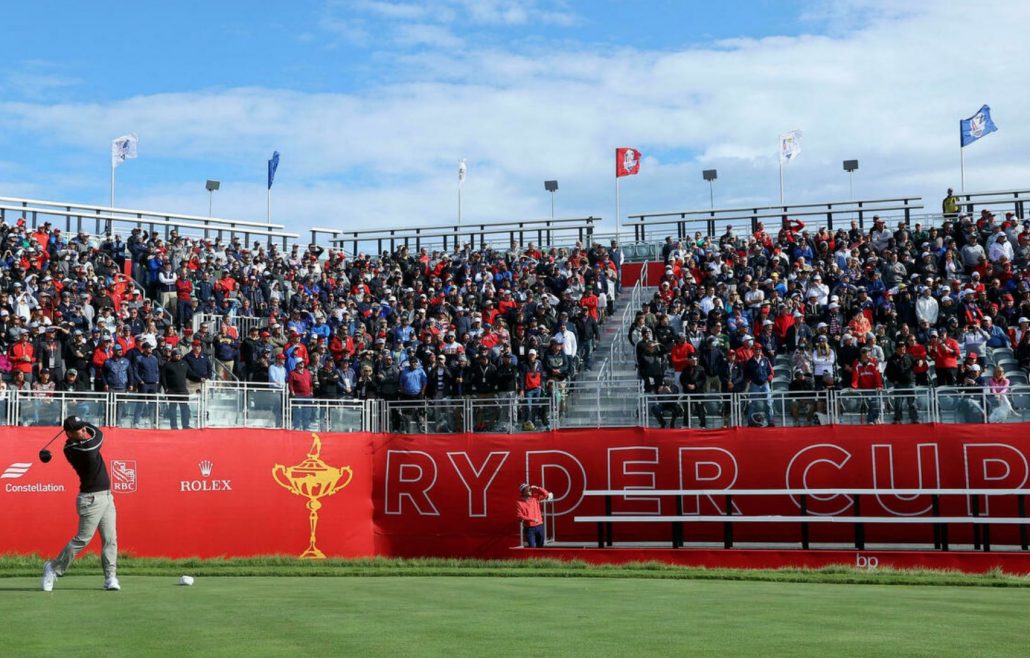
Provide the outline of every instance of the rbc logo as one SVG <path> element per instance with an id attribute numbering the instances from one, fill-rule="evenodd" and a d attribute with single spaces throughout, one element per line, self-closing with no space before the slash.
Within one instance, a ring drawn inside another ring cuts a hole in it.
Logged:
<path id="1" fill-rule="evenodd" d="M 878 566 L 878 558 L 874 556 L 869 556 L 867 557 L 860 554 L 856 554 L 856 559 L 855 566 L 859 569 L 875 570 Z"/>
<path id="2" fill-rule="evenodd" d="M 131 493 L 137 491 L 137 469 L 135 460 L 112 460 L 111 463 L 113 477 L 112 487 L 113 491 L 119 493 Z"/>

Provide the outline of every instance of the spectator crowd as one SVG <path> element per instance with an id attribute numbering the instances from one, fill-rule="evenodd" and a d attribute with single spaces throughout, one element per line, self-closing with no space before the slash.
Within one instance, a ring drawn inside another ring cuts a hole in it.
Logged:
<path id="1" fill-rule="evenodd" d="M 462 247 L 448 253 L 400 248 L 391 253 L 354 255 L 313 245 L 283 250 L 274 245 L 193 238 L 172 232 L 167 239 L 136 228 L 124 240 L 119 235 L 67 235 L 48 223 L 32 228 L 21 218 L 13 224 L 0 223 L 0 365 L 1 387 L 52 395 L 53 391 L 191 394 L 214 378 L 273 385 L 300 399 L 413 400 L 508 396 L 531 400 L 553 389 L 560 394 L 580 371 L 591 369 L 600 326 L 614 305 L 622 257 L 617 244 L 541 249 L 532 243 L 503 249 Z M 528 424 L 548 422 L 543 414 L 523 419 Z"/>
<path id="2" fill-rule="evenodd" d="M 892 226 L 878 216 L 867 229 L 852 221 L 849 229 L 809 228 L 800 220 L 786 220 L 776 229 L 758 223 L 755 231 L 740 234 L 731 226 L 720 236 L 695 235 L 693 240 L 666 238 L 661 254 L 665 267 L 654 296 L 643 304 L 627 337 L 636 349 L 637 369 L 647 392 L 664 394 L 743 393 L 765 407 L 763 425 L 776 422 L 771 396 L 777 368 L 786 370 L 782 391 L 841 389 L 870 392 L 892 389 L 901 402 L 893 405 L 893 422 L 916 419 L 911 391 L 914 387 L 941 386 L 978 387 L 989 390 L 987 413 L 1011 408 L 1006 397 L 1011 383 L 1026 383 L 1025 371 L 1030 365 L 1030 220 L 1020 221 L 1010 212 L 998 218 L 986 209 L 976 217 L 966 214 L 945 215 L 939 227 L 899 222 Z M 684 412 L 676 403 L 653 404 L 651 412 L 663 426 Z M 866 406 L 868 423 L 883 422 L 882 410 L 871 394 Z"/>

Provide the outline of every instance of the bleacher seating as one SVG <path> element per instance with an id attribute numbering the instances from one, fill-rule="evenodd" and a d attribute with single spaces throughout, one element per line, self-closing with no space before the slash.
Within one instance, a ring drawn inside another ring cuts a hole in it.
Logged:
<path id="1" fill-rule="evenodd" d="M 785 219 L 774 229 L 756 221 L 753 231 L 679 239 L 667 236 L 659 258 L 666 266 L 653 295 L 638 312 L 638 328 L 628 336 L 638 352 L 638 369 L 646 391 L 660 397 L 689 393 L 747 393 L 753 397 L 782 392 L 856 389 L 871 394 L 886 389 L 919 399 L 918 391 L 927 387 L 953 386 L 987 391 L 979 405 L 985 416 L 1002 406 L 998 419 L 1011 407 L 1010 387 L 1026 384 L 1030 355 L 1030 273 L 1028 266 L 1030 222 L 1017 219 L 1012 211 L 999 218 L 986 208 L 977 216 L 937 217 L 936 225 L 910 225 L 902 220 L 891 226 L 877 216 L 865 231 L 855 219 L 849 228 L 808 227 L 801 220 Z M 868 422 L 888 421 L 872 397 L 843 398 L 844 412 L 868 411 Z M 962 398 L 950 398 L 943 404 L 949 412 L 962 413 Z M 900 423 L 907 404 L 894 404 L 893 421 Z M 662 425 L 673 413 L 652 407 Z M 737 362 L 729 365 L 727 355 L 733 351 Z M 764 421 L 776 421 L 772 412 Z"/>
<path id="2" fill-rule="evenodd" d="M 130 233 L 70 234 L 35 217 L 0 221 L 0 340 L 3 389 L 50 394 L 61 392 L 197 394 L 205 381 L 230 381 L 282 390 L 295 401 L 554 399 L 561 414 L 569 414 L 586 374 L 597 366 L 610 377 L 616 366 L 593 355 L 603 335 L 599 327 L 616 309 L 619 262 L 650 259 L 666 265 L 617 337 L 610 326 L 604 340 L 628 343 L 646 392 L 655 396 L 711 395 L 683 409 L 687 418 L 777 421 L 775 409 L 752 413 L 770 395 L 857 389 L 857 396 L 835 396 L 841 414 L 866 415 L 869 422 L 885 420 L 890 405 L 896 421 L 917 422 L 940 410 L 959 420 L 976 403 L 984 419 L 1000 407 L 1022 417 L 1030 405 L 1024 389 L 1030 364 L 1030 222 L 985 211 L 976 218 L 965 215 L 910 226 L 903 221 L 834 229 L 787 219 L 777 229 L 757 223 L 745 233 L 726 232 L 608 247 L 596 242 L 563 248 L 514 243 L 506 248 L 454 242 L 439 251 L 401 245 L 381 253 L 349 253 L 338 247 L 225 239 L 133 228 Z M 507 418 L 506 428 L 550 425 L 548 414 L 525 411 Z M 716 396 L 747 394 L 745 415 L 738 414 Z M 829 411 L 815 402 L 801 412 L 812 419 Z M 639 408 L 646 417 L 667 408 L 652 401 Z M 500 416 L 476 414 L 492 427 L 502 428 Z M 883 390 L 892 391 L 894 403 L 882 404 Z M 922 393 L 942 386 L 932 402 Z M 971 391 L 986 392 L 972 403 Z M 282 422 L 280 410 L 268 422 Z"/>
<path id="3" fill-rule="evenodd" d="M 419 400 L 472 396 L 535 396 L 566 383 L 593 366 L 591 349 L 606 315 L 614 306 L 618 255 L 597 243 L 559 249 L 516 245 L 503 250 L 465 245 L 440 253 L 401 247 L 379 256 L 311 245 L 280 249 L 277 245 L 185 236 L 173 231 L 165 235 L 134 227 L 130 235 L 68 236 L 47 221 L 34 228 L 23 218 L 0 224 L 0 237 L 6 248 L 0 285 L 0 340 L 9 365 L 4 386 L 13 390 L 193 394 L 207 380 L 224 379 L 283 387 L 293 399 Z M 194 315 L 216 320 L 192 326 Z"/>

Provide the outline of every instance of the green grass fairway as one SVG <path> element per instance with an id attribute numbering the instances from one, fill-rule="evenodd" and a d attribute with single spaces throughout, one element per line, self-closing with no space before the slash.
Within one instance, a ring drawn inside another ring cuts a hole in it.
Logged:
<path id="1" fill-rule="evenodd" d="M 707 654 L 725 656 L 813 655 L 820 656 L 987 656 L 1026 655 L 1030 618 L 1030 588 L 823 584 L 622 578 L 472 577 L 467 576 L 289 577 L 197 577 L 194 587 L 179 587 L 175 576 L 122 576 L 122 592 L 102 592 L 99 570 L 86 575 L 78 569 L 58 582 L 53 594 L 40 593 L 38 577 L 0 577 L 1 655 L 207 655 L 460 656 L 531 655 L 640 656 Z"/>

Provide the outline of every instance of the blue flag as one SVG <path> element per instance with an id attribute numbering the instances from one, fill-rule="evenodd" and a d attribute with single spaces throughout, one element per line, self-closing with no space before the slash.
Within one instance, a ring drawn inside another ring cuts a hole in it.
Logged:
<path id="1" fill-rule="evenodd" d="M 271 189 L 279 162 L 279 155 L 278 151 L 274 151 L 272 158 L 268 162 L 268 174 L 267 185 L 268 189 Z"/>
<path id="2" fill-rule="evenodd" d="M 968 119 L 960 120 L 960 135 L 961 147 L 964 147 L 976 141 L 987 134 L 998 131 L 990 115 L 990 109 L 988 105 L 983 105 L 977 113 Z"/>

